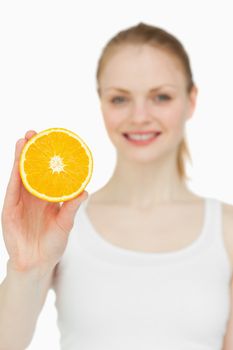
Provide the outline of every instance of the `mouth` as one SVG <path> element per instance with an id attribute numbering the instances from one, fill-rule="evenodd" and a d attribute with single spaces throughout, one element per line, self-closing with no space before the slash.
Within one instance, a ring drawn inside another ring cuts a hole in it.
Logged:
<path id="1" fill-rule="evenodd" d="M 123 133 L 123 135 L 127 141 L 135 145 L 147 145 L 156 140 L 161 134 L 161 132 L 157 131 L 159 132 L 146 132 L 128 133 Z"/>

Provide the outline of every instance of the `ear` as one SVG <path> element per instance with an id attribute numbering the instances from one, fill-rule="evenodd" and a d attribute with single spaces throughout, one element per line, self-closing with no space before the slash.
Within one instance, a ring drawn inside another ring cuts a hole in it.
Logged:
<path id="1" fill-rule="evenodd" d="M 193 86 L 190 92 L 189 93 L 189 103 L 187 119 L 190 119 L 192 116 L 194 112 L 196 106 L 198 91 L 198 89 L 196 85 L 193 85 Z"/>

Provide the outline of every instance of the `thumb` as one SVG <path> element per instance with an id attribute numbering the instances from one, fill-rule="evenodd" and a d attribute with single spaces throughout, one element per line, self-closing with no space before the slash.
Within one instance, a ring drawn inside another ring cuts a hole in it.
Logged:
<path id="1" fill-rule="evenodd" d="M 75 215 L 78 209 L 82 203 L 83 202 L 88 198 L 88 193 L 87 191 L 83 191 L 79 196 L 71 200 L 64 202 L 61 207 L 58 213 L 56 218 L 57 222 L 62 229 L 67 232 L 68 231 L 69 232 L 73 226 Z"/>
<path id="2" fill-rule="evenodd" d="M 15 157 L 13 167 L 11 171 L 10 180 L 9 180 L 6 192 L 4 203 L 4 207 L 5 209 L 9 208 L 11 210 L 18 202 L 20 197 L 21 189 L 21 180 L 19 170 L 19 163 L 20 155 L 24 145 L 25 145 L 26 141 L 25 139 L 19 139 L 16 144 L 15 147 Z"/>

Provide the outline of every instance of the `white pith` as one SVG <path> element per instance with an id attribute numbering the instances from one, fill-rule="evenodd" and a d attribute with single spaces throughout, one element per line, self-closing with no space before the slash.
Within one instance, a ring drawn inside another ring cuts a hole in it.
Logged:
<path id="1" fill-rule="evenodd" d="M 64 171 L 64 166 L 65 166 L 63 162 L 63 159 L 59 156 L 53 156 L 50 160 L 49 164 L 49 168 L 54 172 L 52 173 L 59 173 L 63 171 Z"/>

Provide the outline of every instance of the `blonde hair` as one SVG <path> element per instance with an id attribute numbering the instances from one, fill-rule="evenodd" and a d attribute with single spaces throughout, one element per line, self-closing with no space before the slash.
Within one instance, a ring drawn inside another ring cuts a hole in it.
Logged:
<path id="1" fill-rule="evenodd" d="M 187 83 L 187 93 L 190 93 L 194 84 L 188 54 L 179 40 L 171 34 L 161 28 L 150 25 L 140 22 L 140 23 L 119 32 L 109 40 L 103 49 L 97 65 L 96 77 L 97 83 L 97 91 L 100 98 L 100 92 L 99 83 L 102 70 L 110 58 L 122 45 L 133 44 L 138 45 L 147 44 L 153 47 L 161 49 L 172 55 L 179 60 L 180 63 L 186 77 Z M 178 147 L 177 164 L 178 172 L 181 178 L 186 180 L 190 178 L 187 175 L 185 165 L 186 161 L 192 162 L 185 134 Z"/>

